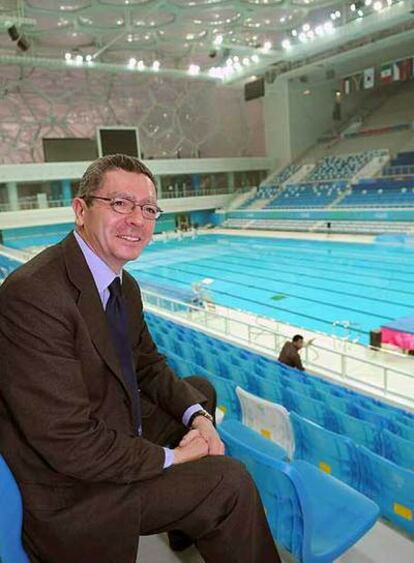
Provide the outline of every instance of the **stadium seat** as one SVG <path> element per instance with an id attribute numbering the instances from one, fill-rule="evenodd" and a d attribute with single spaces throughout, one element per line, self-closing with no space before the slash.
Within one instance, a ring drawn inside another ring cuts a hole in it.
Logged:
<path id="1" fill-rule="evenodd" d="M 384 429 L 382 433 L 383 438 L 384 456 L 385 457 L 396 464 L 407 469 L 414 471 L 414 443 Z"/>
<path id="2" fill-rule="evenodd" d="M 25 553 L 21 541 L 22 521 L 23 517 L 21 496 L 14 478 L 3 457 L 0 454 L 0 559 L 1 563 L 29 563 L 29 559 Z"/>
<path id="3" fill-rule="evenodd" d="M 369 422 L 353 417 L 335 409 L 329 409 L 328 416 L 328 421 L 327 428 L 333 431 L 344 435 L 350 438 L 357 444 L 365 446 L 379 455 L 383 455 L 383 447 L 381 429 Z"/>
<path id="4" fill-rule="evenodd" d="M 326 408 L 324 403 L 310 397 L 295 392 L 288 389 L 283 389 L 284 406 L 290 411 L 294 411 L 298 414 L 323 426 L 326 422 L 327 416 Z"/>
<path id="5" fill-rule="evenodd" d="M 240 402 L 242 420 L 243 424 L 254 430 L 266 438 L 275 442 L 285 450 L 289 459 L 293 458 L 294 442 L 292 428 L 287 410 L 282 406 L 256 396 L 246 391 L 238 386 L 236 392 Z"/>
<path id="6" fill-rule="evenodd" d="M 239 402 L 235 391 L 236 387 L 235 383 L 226 379 L 211 374 L 207 372 L 208 373 L 202 374 L 214 387 L 217 393 L 217 406 L 224 414 L 228 418 L 240 419 L 241 415 Z"/>
<path id="7" fill-rule="evenodd" d="M 357 488 L 359 481 L 358 462 L 356 446 L 353 441 L 346 437 L 327 430 L 316 424 L 299 416 L 294 412 L 290 412 L 290 418 L 294 432 L 295 446 L 295 459 L 301 459 L 313 464 L 323 471 L 337 478 L 351 486 Z"/>
<path id="8" fill-rule="evenodd" d="M 374 525 L 379 512 L 377 505 L 355 490 L 304 461 L 285 462 L 265 453 L 270 442 L 258 434 L 253 447 L 242 439 L 240 425 L 224 421 L 218 430 L 226 446 L 227 453 L 243 462 L 253 476 L 263 501 L 271 530 L 277 542 L 293 555 L 296 561 L 307 563 L 331 563 L 354 544 Z"/>
<path id="9" fill-rule="evenodd" d="M 364 447 L 360 447 L 359 452 L 361 471 L 361 478 L 360 491 L 377 503 L 380 508 L 381 515 L 410 533 L 414 535 L 414 472 L 404 468 L 400 467 L 392 462 L 370 451 Z"/>

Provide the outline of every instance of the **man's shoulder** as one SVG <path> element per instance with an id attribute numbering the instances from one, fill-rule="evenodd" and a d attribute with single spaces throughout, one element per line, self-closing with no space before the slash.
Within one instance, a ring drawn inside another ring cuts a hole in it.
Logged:
<path id="1" fill-rule="evenodd" d="M 0 292 L 4 294 L 17 294 L 23 292 L 34 297 L 40 292 L 48 291 L 51 293 L 64 272 L 64 264 L 61 245 L 60 243 L 44 250 L 12 272 L 6 279 L 0 288 Z"/>

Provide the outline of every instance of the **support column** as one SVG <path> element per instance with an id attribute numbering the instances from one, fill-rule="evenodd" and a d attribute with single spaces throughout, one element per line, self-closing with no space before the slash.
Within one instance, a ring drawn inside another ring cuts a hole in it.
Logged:
<path id="1" fill-rule="evenodd" d="M 19 203 L 17 182 L 9 182 L 5 185 L 7 186 L 8 202 L 12 211 L 16 211 L 20 209 Z"/>
<path id="2" fill-rule="evenodd" d="M 62 197 L 65 206 L 69 206 L 71 203 L 72 199 L 71 180 L 67 179 L 63 179 L 61 185 L 62 183 Z"/>

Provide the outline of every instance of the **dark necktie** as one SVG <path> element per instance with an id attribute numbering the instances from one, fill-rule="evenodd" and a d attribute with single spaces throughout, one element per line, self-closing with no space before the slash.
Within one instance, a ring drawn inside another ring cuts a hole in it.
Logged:
<path id="1" fill-rule="evenodd" d="M 106 308 L 106 315 L 111 332 L 114 346 L 119 358 L 120 363 L 124 380 L 131 395 L 134 420 L 134 426 L 138 435 L 142 433 L 141 411 L 140 409 L 139 392 L 136 374 L 133 363 L 132 353 L 129 341 L 128 332 L 128 319 L 125 304 L 122 295 L 120 278 L 116 277 L 108 287 L 110 295 Z"/>

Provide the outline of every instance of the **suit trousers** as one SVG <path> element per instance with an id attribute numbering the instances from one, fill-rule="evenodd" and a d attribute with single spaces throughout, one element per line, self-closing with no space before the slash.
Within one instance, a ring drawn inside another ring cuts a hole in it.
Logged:
<path id="1" fill-rule="evenodd" d="M 139 490 L 141 513 L 140 518 L 141 524 L 140 535 L 148 535 L 162 532 L 179 530 L 193 539 L 201 555 L 207 563 L 276 563 L 280 561 L 274 542 L 269 529 L 260 497 L 250 475 L 242 464 L 236 460 L 225 456 L 207 456 L 199 460 L 173 466 L 165 470 L 162 476 L 154 479 L 140 482 Z M 143 437 L 164 446 L 169 445 L 174 447 L 188 430 L 159 408 L 149 404 L 146 398 L 142 396 L 143 424 Z M 208 400 L 202 406 L 213 414 L 215 410 L 216 400 L 215 391 L 206 379 L 196 377 L 192 377 L 185 380 L 204 394 Z"/>

